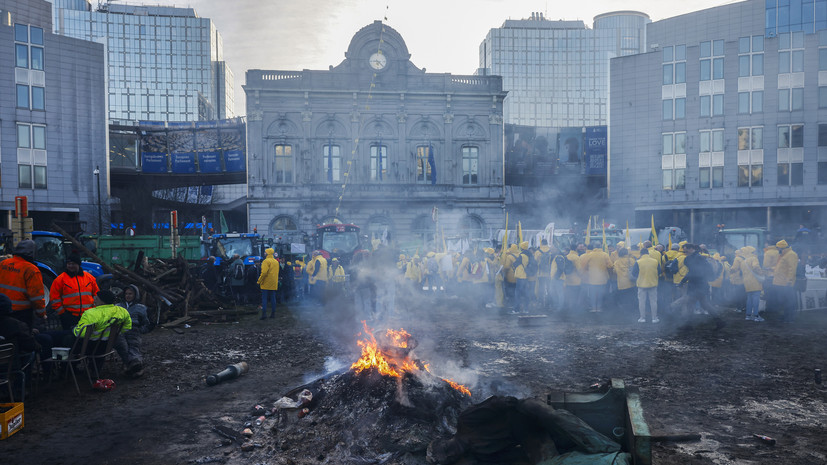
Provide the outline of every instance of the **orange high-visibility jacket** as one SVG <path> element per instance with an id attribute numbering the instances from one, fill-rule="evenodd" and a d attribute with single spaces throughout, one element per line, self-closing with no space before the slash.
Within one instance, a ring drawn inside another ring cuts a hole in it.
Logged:
<path id="1" fill-rule="evenodd" d="M 58 276 L 52 284 L 50 291 L 50 298 L 53 308 L 57 309 L 58 315 L 66 311 L 76 316 L 80 316 L 88 309 L 94 307 L 94 298 L 97 294 L 99 289 L 95 278 L 83 270 L 80 275 L 73 277 L 64 272 Z"/>
<path id="2" fill-rule="evenodd" d="M 40 270 L 32 263 L 18 256 L 14 256 L 0 262 L 0 291 L 12 300 L 12 311 L 21 311 L 33 309 L 37 314 L 45 314 L 45 302 L 44 287 Z"/>

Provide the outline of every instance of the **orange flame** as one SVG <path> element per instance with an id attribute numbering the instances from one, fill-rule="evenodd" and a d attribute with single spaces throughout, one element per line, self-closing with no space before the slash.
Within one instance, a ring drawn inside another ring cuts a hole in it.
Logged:
<path id="1" fill-rule="evenodd" d="M 408 332 L 401 328 L 397 331 L 388 329 L 380 344 L 372 331 L 363 319 L 364 337 L 356 343 L 362 348 L 361 357 L 350 366 L 357 374 L 368 369 L 375 368 L 381 375 L 399 378 L 405 373 L 414 373 L 424 370 L 430 373 L 428 364 L 421 364 L 409 358 L 407 352 L 411 344 L 412 337 Z M 450 380 L 441 378 L 453 388 L 458 391 L 469 396 L 472 395 L 467 387 Z"/>

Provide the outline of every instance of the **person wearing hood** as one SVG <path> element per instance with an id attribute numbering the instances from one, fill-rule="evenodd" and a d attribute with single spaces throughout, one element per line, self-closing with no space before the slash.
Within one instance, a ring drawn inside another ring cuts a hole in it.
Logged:
<path id="1" fill-rule="evenodd" d="M 589 302 L 589 307 L 591 312 L 602 312 L 603 299 L 606 293 L 607 284 L 609 280 L 609 272 L 612 268 L 612 264 L 609 255 L 595 244 L 590 244 L 589 248 L 589 252 L 581 257 L 581 266 L 583 270 L 584 281 L 587 286 Z"/>
<path id="2" fill-rule="evenodd" d="M 503 258 L 503 269 L 505 273 L 503 285 L 504 285 L 504 301 L 507 308 L 515 305 L 517 281 L 516 274 L 515 274 L 517 267 L 521 265 L 520 253 L 518 245 L 512 243 L 508 248 Z"/>
<path id="3" fill-rule="evenodd" d="M 12 316 L 17 319 L 27 324 L 28 328 L 34 328 L 34 315 L 45 320 L 46 316 L 44 288 L 41 272 L 34 263 L 34 258 L 36 246 L 33 240 L 23 240 L 18 243 L 13 252 L 13 256 L 0 262 L 0 293 L 5 294 L 10 300 L 12 304 Z"/>
<path id="4" fill-rule="evenodd" d="M 741 265 L 744 261 L 744 249 L 743 247 L 735 251 L 735 257 L 733 260 L 730 270 L 729 281 L 731 286 L 733 302 L 737 311 L 741 311 L 745 309 L 746 297 L 744 285 L 744 279 L 741 270 Z"/>
<path id="5" fill-rule="evenodd" d="M 773 284 L 775 287 L 778 302 L 784 311 L 783 322 L 789 323 L 794 320 L 796 311 L 797 299 L 795 288 L 796 274 L 799 259 L 797 254 L 791 249 L 786 241 L 782 239 L 775 244 L 780 253 L 778 261 L 774 269 L 773 276 Z"/>
<path id="6" fill-rule="evenodd" d="M 267 248 L 265 251 L 266 256 L 261 265 L 261 273 L 257 281 L 262 293 L 262 313 L 260 319 L 265 319 L 267 314 L 268 299 L 271 304 L 270 318 L 274 318 L 276 309 L 276 292 L 278 289 L 280 265 L 274 256 L 276 251 L 272 248 Z"/>
<path id="7" fill-rule="evenodd" d="M 61 273 L 52 283 L 50 291 L 50 304 L 55 310 L 60 319 L 61 325 L 64 330 L 70 330 L 76 325 L 84 312 L 94 306 L 94 298 L 99 290 L 96 279 L 89 273 L 82 270 L 81 265 L 81 258 L 75 254 L 68 256 L 65 272 Z"/>
<path id="8" fill-rule="evenodd" d="M 742 260 L 739 264 L 739 268 L 746 294 L 746 320 L 761 322 L 765 320 L 759 316 L 759 301 L 762 290 L 762 270 L 755 252 L 755 248 L 750 246 L 742 247 Z"/>
<path id="9" fill-rule="evenodd" d="M 146 306 L 140 302 L 140 293 L 138 287 L 134 285 L 129 285 L 123 292 L 123 301 L 117 305 L 126 309 L 132 321 L 132 327 L 117 338 L 115 342 L 115 349 L 121 358 L 128 375 L 138 377 L 143 374 L 142 345 L 142 335 L 150 331 L 150 322 L 148 318 Z"/>

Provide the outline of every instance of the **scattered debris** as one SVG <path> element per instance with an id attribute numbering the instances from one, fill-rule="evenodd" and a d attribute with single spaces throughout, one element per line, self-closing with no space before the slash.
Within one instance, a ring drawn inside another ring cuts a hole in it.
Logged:
<path id="1" fill-rule="evenodd" d="M 775 439 L 765 435 L 757 434 L 753 434 L 752 436 L 757 439 L 769 445 L 773 445 L 777 444 Z"/>

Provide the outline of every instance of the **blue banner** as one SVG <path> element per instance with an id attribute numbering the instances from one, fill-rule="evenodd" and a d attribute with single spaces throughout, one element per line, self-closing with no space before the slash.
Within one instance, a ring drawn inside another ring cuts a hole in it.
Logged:
<path id="1" fill-rule="evenodd" d="M 242 172 L 246 170 L 246 163 L 243 150 L 225 150 L 224 155 L 225 171 L 230 172 Z"/>
<path id="2" fill-rule="evenodd" d="M 606 126 L 585 127 L 584 146 L 585 144 L 585 174 L 590 175 L 594 175 L 607 176 L 608 135 Z"/>
<path id="3" fill-rule="evenodd" d="M 207 152 L 199 151 L 198 154 L 199 168 L 201 173 L 214 173 L 221 172 L 220 153 L 218 152 Z"/>
<path id="4" fill-rule="evenodd" d="M 167 153 L 141 151 L 141 162 L 142 172 L 147 173 L 165 173 L 168 171 L 167 162 L 168 160 Z"/>
<path id="5" fill-rule="evenodd" d="M 561 128 L 559 132 L 558 141 L 558 156 L 560 164 L 579 164 L 583 153 L 582 146 L 582 128 L 578 127 L 574 128 Z"/>
<path id="6" fill-rule="evenodd" d="M 195 154 L 192 152 L 171 152 L 172 168 L 172 172 L 178 174 L 196 173 L 195 164 Z"/>

